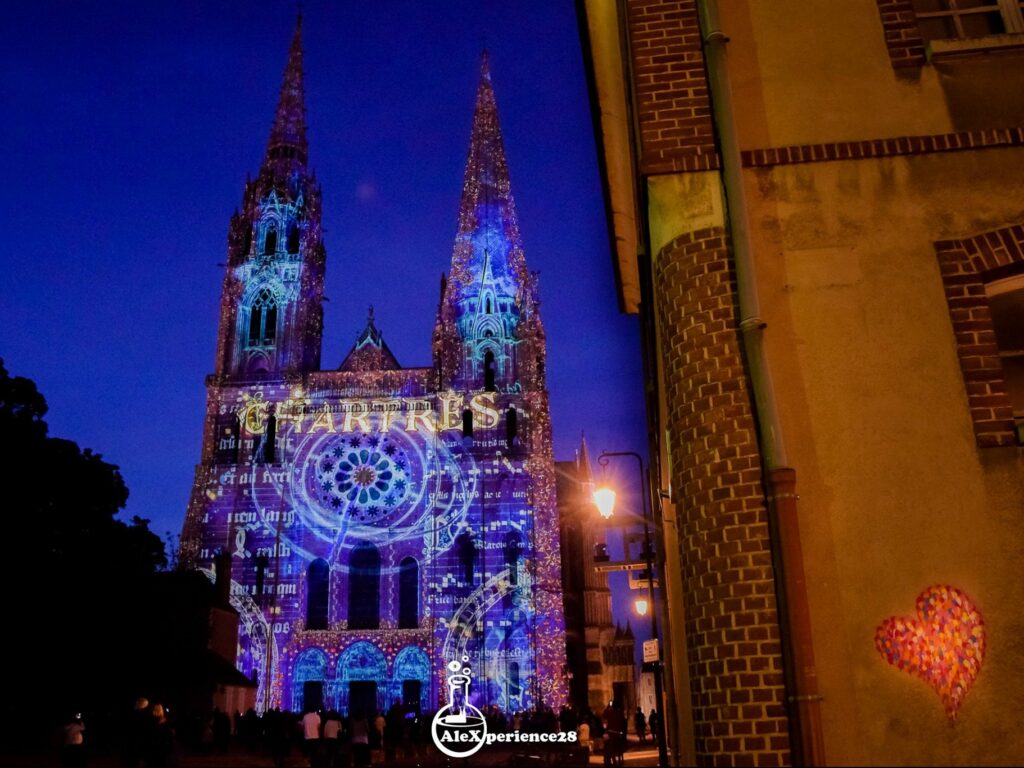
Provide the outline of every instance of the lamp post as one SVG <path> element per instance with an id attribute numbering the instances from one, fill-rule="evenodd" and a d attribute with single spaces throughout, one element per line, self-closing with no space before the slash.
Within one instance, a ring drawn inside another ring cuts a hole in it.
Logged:
<path id="1" fill-rule="evenodd" d="M 597 461 L 602 468 L 607 467 L 612 457 L 630 456 L 637 460 L 640 477 L 640 487 L 642 496 L 644 557 L 647 573 L 648 592 L 646 609 L 649 609 L 651 633 L 653 639 L 658 643 L 658 659 L 653 662 L 654 683 L 658 717 L 655 736 L 657 740 L 659 756 L 659 765 L 666 768 L 669 764 L 665 739 L 664 708 L 662 685 L 661 653 L 654 596 L 654 558 L 650 530 L 654 523 L 649 494 L 647 488 L 647 479 L 641 455 L 635 452 L 621 452 L 603 451 Z M 594 492 L 595 502 L 601 515 L 608 519 L 614 510 L 615 494 L 610 488 L 600 488 Z M 638 612 L 642 615 L 647 612 L 640 607 L 642 599 L 637 601 Z"/>

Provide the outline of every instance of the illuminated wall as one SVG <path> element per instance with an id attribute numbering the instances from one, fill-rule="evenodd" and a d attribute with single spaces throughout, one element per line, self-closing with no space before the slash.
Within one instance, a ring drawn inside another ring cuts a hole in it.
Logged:
<path id="1" fill-rule="evenodd" d="M 340 709 L 387 708 L 397 700 L 433 709 L 442 702 L 446 661 L 466 655 L 477 674 L 474 702 L 510 711 L 565 702 L 566 685 L 557 516 L 544 364 L 544 344 L 535 281 L 525 269 L 490 80 L 484 61 L 452 269 L 436 319 L 433 368 L 401 369 L 371 319 L 339 371 L 318 371 L 324 252 L 320 239 L 318 191 L 307 169 L 301 79 L 301 47 L 296 33 L 265 165 L 246 191 L 243 211 L 232 219 L 216 373 L 209 381 L 204 447 L 182 536 L 182 562 L 211 574 L 218 551 L 231 553 L 232 602 L 241 615 L 238 667 L 258 680 L 257 706 L 296 709 L 313 702 Z"/>

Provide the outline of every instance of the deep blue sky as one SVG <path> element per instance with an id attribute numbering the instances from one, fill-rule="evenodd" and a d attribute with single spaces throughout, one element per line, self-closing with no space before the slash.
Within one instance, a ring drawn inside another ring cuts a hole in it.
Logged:
<path id="1" fill-rule="evenodd" d="M 76 440 L 120 466 L 131 494 L 126 513 L 151 518 L 155 531 L 179 531 L 200 449 L 205 375 L 212 370 L 228 220 L 241 199 L 244 179 L 262 160 L 295 17 L 292 2 L 133 2 L 18 3 L 5 6 L 0 63 L 3 240 L 0 353 L 12 374 L 34 378 L 49 401 L 51 434 Z M 643 450 L 644 440 L 637 320 L 618 313 L 573 3 L 569 0 L 308 2 L 304 6 L 305 66 L 311 164 L 322 182 L 328 255 L 323 366 L 337 367 L 362 327 L 371 301 L 386 339 L 402 365 L 427 365 L 440 275 L 449 265 L 483 44 L 489 52 L 528 265 L 541 273 L 542 314 L 549 336 L 549 377 L 557 458 L 571 458 L 583 429 L 592 449 Z"/>

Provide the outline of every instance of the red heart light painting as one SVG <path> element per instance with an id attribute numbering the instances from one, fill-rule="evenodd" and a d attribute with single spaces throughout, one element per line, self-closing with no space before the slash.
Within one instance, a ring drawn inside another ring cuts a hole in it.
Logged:
<path id="1" fill-rule="evenodd" d="M 916 600 L 916 617 L 889 617 L 877 628 L 875 640 L 877 649 L 888 663 L 927 682 L 939 695 L 951 723 L 955 721 L 959 707 L 977 678 L 985 655 L 986 639 L 984 620 L 972 599 L 963 591 L 951 586 L 938 585 L 928 587 Z"/>

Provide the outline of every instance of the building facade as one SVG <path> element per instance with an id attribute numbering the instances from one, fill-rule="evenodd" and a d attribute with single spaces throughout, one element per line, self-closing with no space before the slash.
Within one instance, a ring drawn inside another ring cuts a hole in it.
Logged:
<path id="1" fill-rule="evenodd" d="M 837 764 L 1016 764 L 1024 758 L 1018 714 L 1024 702 L 1024 589 L 1017 564 L 1024 545 L 1024 469 L 1021 436 L 1024 295 L 1024 17 L 1018 2 L 921 0 L 808 3 L 792 0 L 579 0 L 622 308 L 640 314 L 646 338 L 654 481 L 660 489 L 670 672 L 669 729 L 678 761 L 720 765 Z"/>
<path id="2" fill-rule="evenodd" d="M 182 535 L 181 563 L 212 575 L 218 553 L 230 554 L 231 602 L 240 615 L 239 668 L 258 682 L 257 708 L 335 707 L 344 712 L 384 710 L 396 701 L 432 710 L 445 700 L 445 666 L 454 660 L 472 667 L 474 704 L 512 711 L 565 702 L 563 626 L 555 481 L 545 376 L 545 336 L 538 310 L 537 283 L 525 264 L 486 55 L 483 60 L 451 270 L 443 281 L 433 337 L 433 367 L 401 368 L 371 316 L 353 348 L 337 369 L 321 368 L 322 307 L 326 257 L 320 223 L 322 194 L 308 163 L 300 24 L 295 31 L 265 158 L 230 223 L 215 371 L 209 378 L 202 453 Z"/>
<path id="3" fill-rule="evenodd" d="M 581 712 L 588 708 L 599 716 L 611 701 L 615 701 L 630 713 L 635 699 L 635 642 L 630 627 L 624 630 L 612 621 L 612 595 L 607 574 L 595 570 L 595 556 L 599 547 L 606 546 L 606 534 L 593 501 L 594 480 L 585 439 L 581 441 L 575 461 L 556 461 L 557 484 L 562 562 L 562 582 L 565 611 L 567 662 L 571 675 L 569 695 L 572 704 Z"/>

